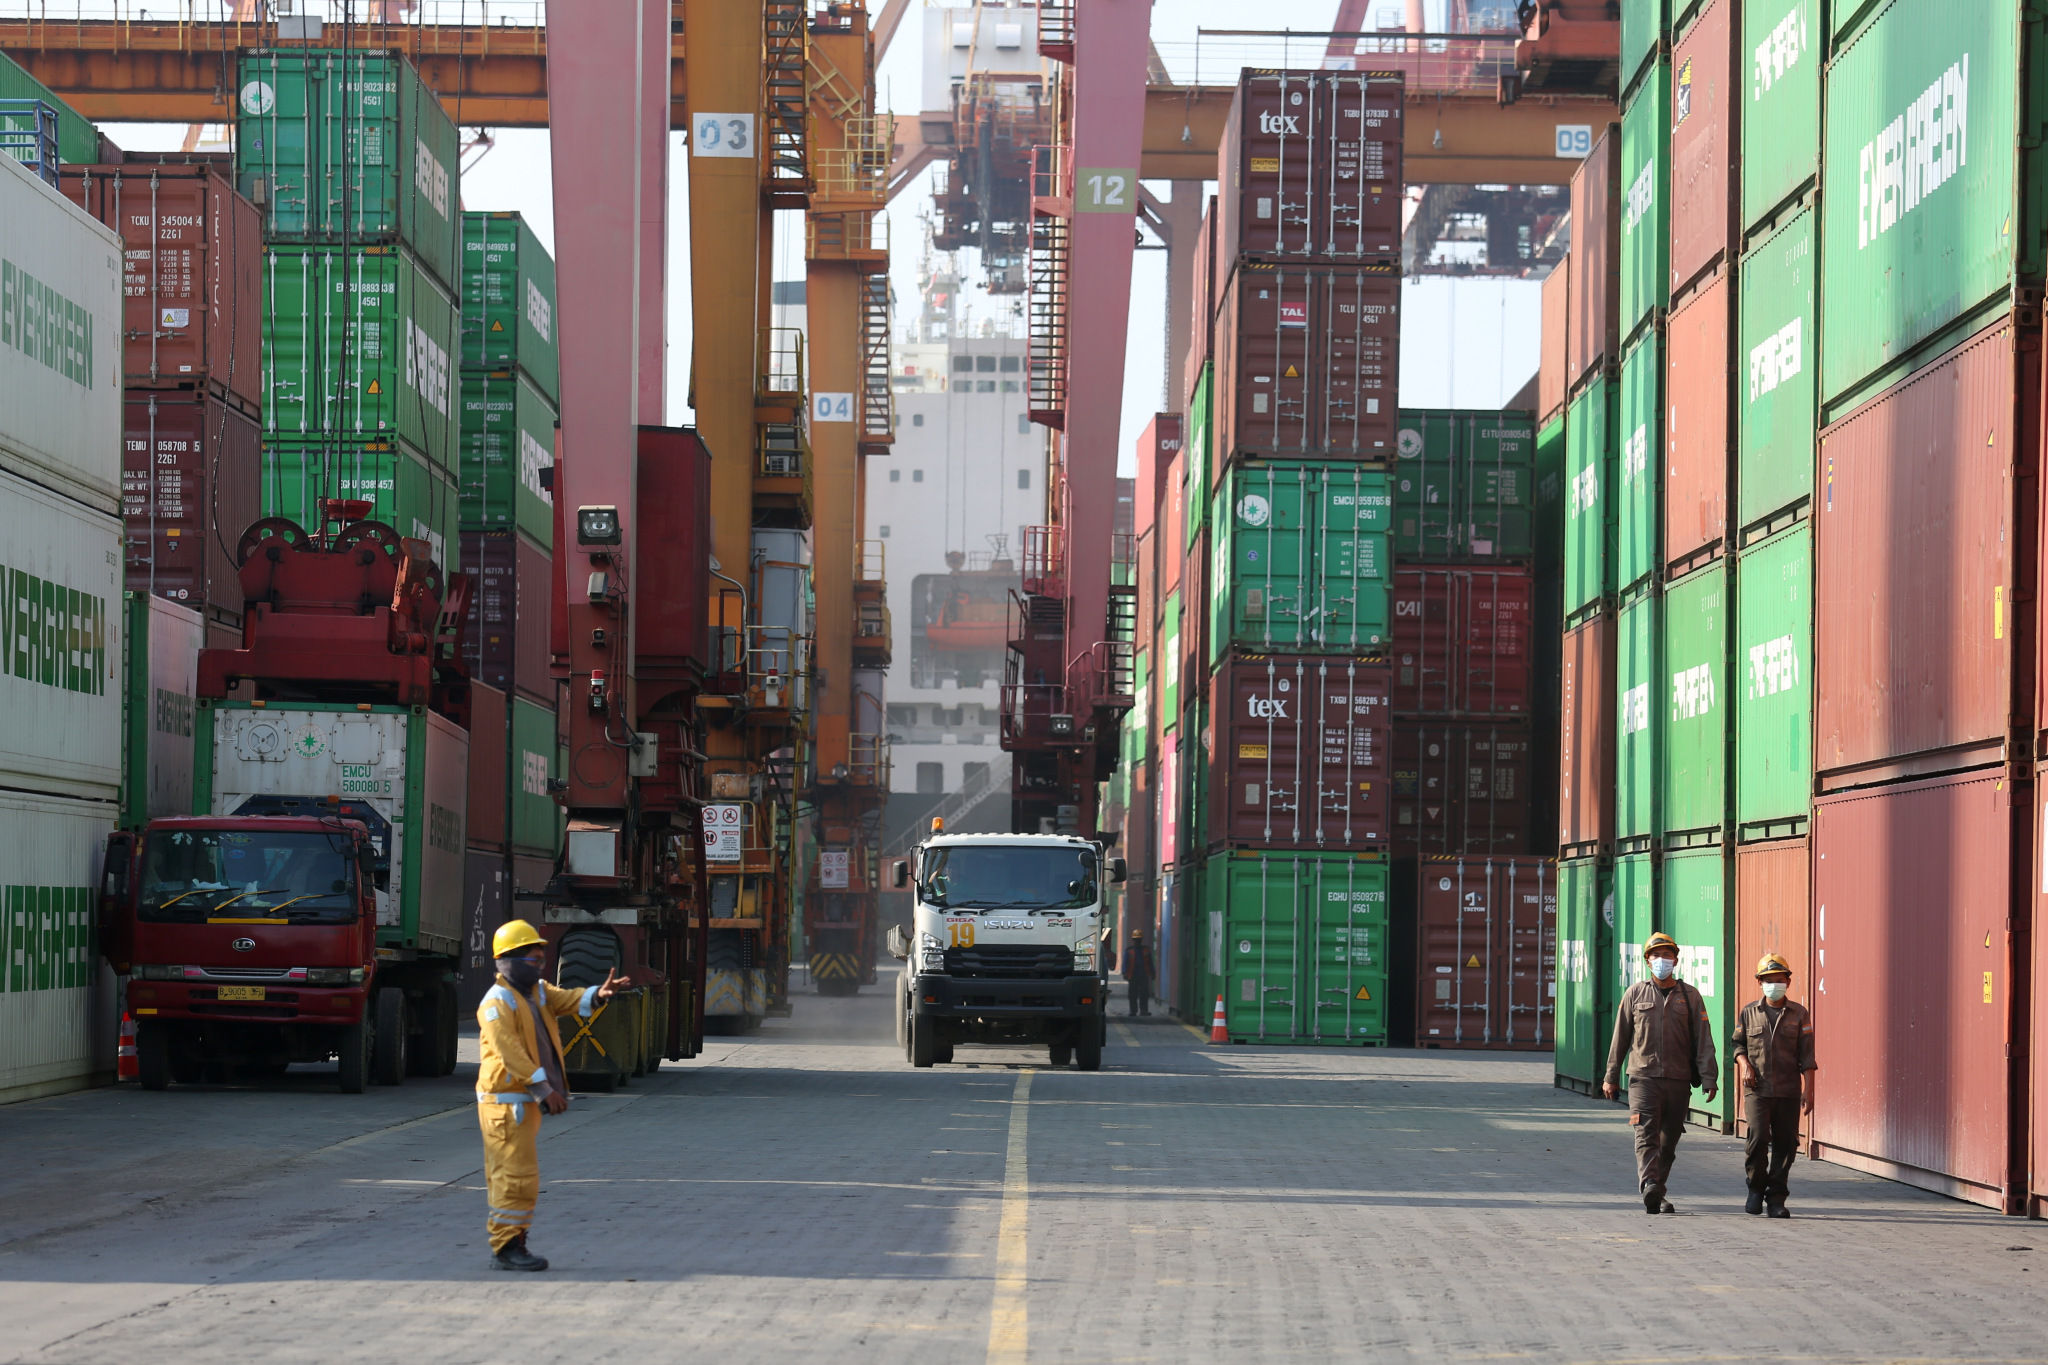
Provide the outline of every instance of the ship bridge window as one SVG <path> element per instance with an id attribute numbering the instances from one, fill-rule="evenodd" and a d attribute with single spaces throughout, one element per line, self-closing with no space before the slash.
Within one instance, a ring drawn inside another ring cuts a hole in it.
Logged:
<path id="1" fill-rule="evenodd" d="M 992 355 L 982 355 L 975 357 L 975 367 L 978 372 L 991 373 L 996 372 L 996 357 Z"/>
<path id="2" fill-rule="evenodd" d="M 894 483 L 900 482 L 901 478 L 901 471 L 896 469 L 889 470 L 889 482 Z"/>
<path id="3" fill-rule="evenodd" d="M 924 414 L 920 413 L 916 413 L 912 415 L 912 422 L 913 426 L 920 427 L 924 426 Z"/>
<path id="4" fill-rule="evenodd" d="M 974 371 L 974 357 L 966 355 L 961 355 L 953 357 L 952 370 L 957 373 L 965 372 L 970 373 Z"/>
<path id="5" fill-rule="evenodd" d="M 1029 490 L 1031 486 L 1031 472 L 1027 467 L 1017 470 L 1017 487 L 1022 490 Z"/>
<path id="6" fill-rule="evenodd" d="M 912 482 L 921 484 L 924 480 L 924 470 L 915 468 L 912 472 Z"/>
<path id="7" fill-rule="evenodd" d="M 979 380 L 976 385 L 976 391 L 983 393 L 994 393 L 997 389 L 996 381 L 992 380 Z"/>
<path id="8" fill-rule="evenodd" d="M 1006 355 L 1000 358 L 1000 370 L 1004 373 L 1018 373 L 1021 369 L 1021 362 L 1020 357 L 1013 355 Z"/>
<path id="9" fill-rule="evenodd" d="M 1020 435 L 1029 433 L 1030 420 L 1028 414 L 1019 413 L 1017 420 L 1017 430 Z"/>

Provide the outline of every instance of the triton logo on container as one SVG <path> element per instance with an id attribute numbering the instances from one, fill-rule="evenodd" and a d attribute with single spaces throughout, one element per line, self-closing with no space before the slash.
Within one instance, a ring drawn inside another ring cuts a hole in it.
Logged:
<path id="1" fill-rule="evenodd" d="M 1755 401 L 1798 375 L 1802 369 L 1803 337 L 1802 319 L 1795 317 L 1749 352 L 1749 400 Z"/>
<path id="2" fill-rule="evenodd" d="M 1619 709 L 1619 730 L 1622 738 L 1647 730 L 1649 726 L 1648 684 L 1642 683 L 1621 693 Z"/>
<path id="3" fill-rule="evenodd" d="M 1809 44 L 1805 4 L 1801 4 L 1785 15 L 1753 53 L 1753 100 L 1759 100 L 1792 69 L 1809 49 Z"/>
<path id="4" fill-rule="evenodd" d="M 1861 250 L 1897 224 L 1967 165 L 1968 57 L 1967 52 L 1926 87 L 1916 99 L 1860 150 L 1858 169 L 1858 246 Z"/>
<path id="5" fill-rule="evenodd" d="M 1261 133 L 1270 134 L 1298 134 L 1300 130 L 1297 118 L 1293 115 L 1266 111 L 1262 111 L 1259 117 L 1259 128 Z"/>
<path id="6" fill-rule="evenodd" d="M 1791 690 L 1800 684 L 1800 670 L 1797 650 L 1793 635 L 1787 635 L 1752 646 L 1749 650 L 1749 680 L 1748 699 L 1755 700 Z"/>
<path id="7" fill-rule="evenodd" d="M 1629 482 L 1647 472 L 1647 424 L 1639 424 L 1622 443 L 1622 471 L 1624 482 Z"/>
<path id="8" fill-rule="evenodd" d="M 1673 699 L 1672 720 L 1678 721 L 1698 719 L 1713 711 L 1716 694 L 1711 664 L 1701 664 L 1672 674 Z"/>
<path id="9" fill-rule="evenodd" d="M 1677 76 L 1674 94 L 1674 114 L 1673 125 L 1674 129 L 1683 123 L 1689 115 L 1692 98 L 1693 74 L 1692 59 L 1688 56 L 1680 66 Z"/>

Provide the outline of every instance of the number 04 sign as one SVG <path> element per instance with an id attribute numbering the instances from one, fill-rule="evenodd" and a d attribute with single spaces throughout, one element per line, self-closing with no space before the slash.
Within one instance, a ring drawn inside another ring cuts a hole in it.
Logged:
<path id="1" fill-rule="evenodd" d="M 1074 211 L 1078 213 L 1111 213 L 1134 214 L 1136 210 L 1138 181 L 1135 169 L 1109 168 L 1078 168 L 1075 173 Z"/>

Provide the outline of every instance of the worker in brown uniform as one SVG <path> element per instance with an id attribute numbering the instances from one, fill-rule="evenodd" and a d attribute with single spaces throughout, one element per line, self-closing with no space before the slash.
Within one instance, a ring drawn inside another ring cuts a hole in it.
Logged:
<path id="1" fill-rule="evenodd" d="M 1745 1166 L 1749 1191 L 1746 1210 L 1752 1216 L 1767 1211 L 1771 1218 L 1787 1218 L 1788 1174 L 1796 1155 L 1801 1113 L 1812 1113 L 1814 1048 L 1809 1011 L 1787 996 L 1792 973 L 1785 957 L 1767 952 L 1755 966 L 1762 997 L 1743 1007 L 1731 1038 L 1731 1052 L 1741 1079 L 1746 1123 Z"/>
<path id="2" fill-rule="evenodd" d="M 1626 990 L 1619 1006 L 1602 1092 L 1610 1099 L 1617 1095 L 1624 1060 L 1627 1064 L 1630 1123 L 1634 1127 L 1640 1186 L 1646 1214 L 1676 1212 L 1665 1198 L 1668 1178 L 1688 1109 L 1691 1089 L 1698 1087 L 1710 1103 L 1718 1090 L 1718 1066 L 1711 1026 L 1700 991 L 1677 977 L 1678 944 L 1668 934 L 1654 933 L 1643 946 L 1649 976 Z"/>

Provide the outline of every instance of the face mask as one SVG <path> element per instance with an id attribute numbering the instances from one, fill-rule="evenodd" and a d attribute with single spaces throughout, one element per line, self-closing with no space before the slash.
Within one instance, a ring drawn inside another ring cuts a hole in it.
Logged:
<path id="1" fill-rule="evenodd" d="M 496 959 L 495 964 L 500 974 L 521 994 L 529 994 L 541 979 L 542 966 L 522 958 L 508 957 Z"/>
<path id="2" fill-rule="evenodd" d="M 1674 975 L 1676 964 L 1675 960 L 1667 957 L 1654 957 L 1649 960 L 1650 970 L 1657 980 L 1668 980 Z"/>
<path id="3" fill-rule="evenodd" d="M 1765 983 L 1762 987 L 1762 994 L 1766 1001 L 1775 1004 L 1783 1000 L 1787 993 L 1788 987 L 1786 983 L 1774 983 Z"/>

